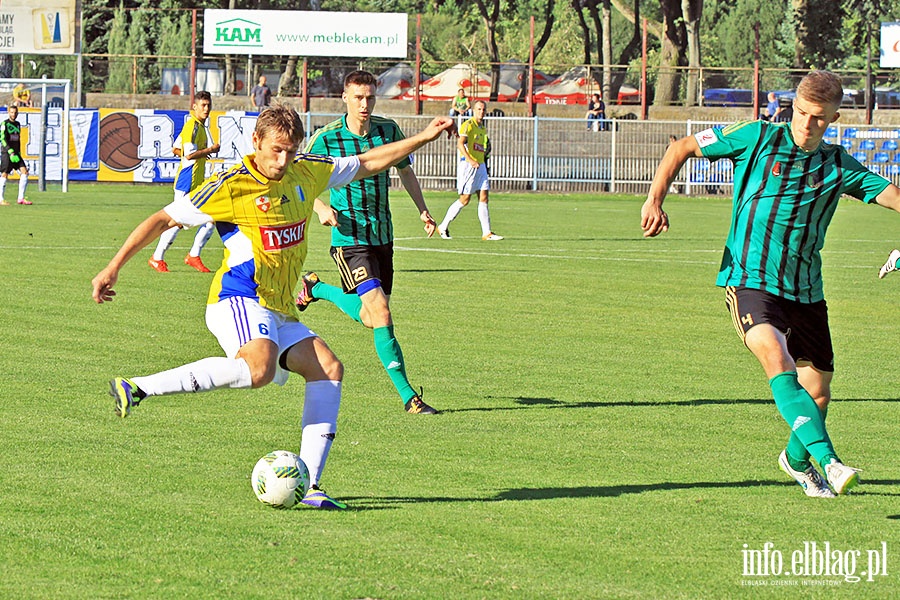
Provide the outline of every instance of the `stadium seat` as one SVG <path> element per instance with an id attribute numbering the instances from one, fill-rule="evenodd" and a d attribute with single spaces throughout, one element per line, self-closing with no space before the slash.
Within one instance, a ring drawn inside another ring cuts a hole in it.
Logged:
<path id="1" fill-rule="evenodd" d="M 890 139 L 892 140 L 886 140 L 882 143 L 881 150 L 884 151 L 894 151 L 898 150 L 898 144 L 896 140 Z"/>
<path id="2" fill-rule="evenodd" d="M 886 170 L 886 174 L 889 176 L 896 176 L 900 175 L 900 164 L 889 164 Z"/>
<path id="3" fill-rule="evenodd" d="M 893 158 L 893 162 L 896 163 L 900 164 L 900 152 L 899 152 L 895 154 Z"/>
<path id="4" fill-rule="evenodd" d="M 863 152 L 854 152 L 853 154 L 852 152 L 852 157 L 861 163 L 865 163 L 868 159 L 868 157 L 867 153 Z"/>
<path id="5" fill-rule="evenodd" d="M 865 139 L 860 142 L 859 147 L 860 150 L 875 150 L 875 142 L 869 139 Z"/>
<path id="6" fill-rule="evenodd" d="M 885 152 L 875 152 L 872 157 L 872 162 L 877 163 L 886 163 L 890 162 L 890 155 Z"/>
<path id="7" fill-rule="evenodd" d="M 848 151 L 850 151 L 853 145 L 853 143 L 851 139 L 844 139 L 841 141 L 841 145 Z"/>
<path id="8" fill-rule="evenodd" d="M 824 136 L 824 137 L 829 138 L 833 138 L 837 137 L 838 131 L 837 127 L 833 126 L 829 126 L 826 130 Z"/>
<path id="9" fill-rule="evenodd" d="M 857 131 L 859 131 L 855 128 L 849 127 L 843 130 L 842 138 L 853 138 L 857 137 Z"/>

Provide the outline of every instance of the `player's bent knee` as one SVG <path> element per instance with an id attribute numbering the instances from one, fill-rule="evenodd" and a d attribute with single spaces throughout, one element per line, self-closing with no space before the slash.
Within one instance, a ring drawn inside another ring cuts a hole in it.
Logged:
<path id="1" fill-rule="evenodd" d="M 336 356 L 332 354 L 330 360 L 322 360 L 321 363 L 322 370 L 325 377 L 324 378 L 331 381 L 342 381 L 344 373 L 344 368 L 343 364 Z"/>
<path id="2" fill-rule="evenodd" d="M 251 376 L 251 388 L 258 388 L 263 387 L 271 383 L 274 379 L 276 370 L 274 364 L 261 367 L 250 366 Z"/>

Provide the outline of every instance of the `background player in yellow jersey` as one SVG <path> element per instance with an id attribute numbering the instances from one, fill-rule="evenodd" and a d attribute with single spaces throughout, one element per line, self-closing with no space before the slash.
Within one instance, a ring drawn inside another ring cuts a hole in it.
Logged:
<path id="1" fill-rule="evenodd" d="M 478 216 L 482 229 L 482 239 L 486 241 L 498 241 L 504 238 L 492 231 L 488 206 L 489 194 L 489 175 L 487 165 L 490 145 L 487 131 L 484 125 L 484 119 L 486 112 L 486 102 L 477 99 L 472 108 L 473 116 L 463 124 L 459 131 L 458 143 L 457 188 L 460 198 L 449 207 L 443 220 L 437 227 L 440 237 L 444 239 L 451 239 L 449 225 L 469 202 L 473 192 L 477 191 L 479 195 Z"/>
<path id="2" fill-rule="evenodd" d="M 307 251 L 307 227 L 316 197 L 325 190 L 381 172 L 446 131 L 452 133 L 454 122 L 450 117 L 436 118 L 416 136 L 382 146 L 357 156 L 334 158 L 296 154 L 304 134 L 300 116 L 288 106 L 274 106 L 260 114 L 252 138 L 255 153 L 245 156 L 242 163 L 208 180 L 192 197 L 181 197 L 145 220 L 130 235 L 108 265 L 92 281 L 94 301 L 101 303 L 113 300 L 119 272 L 128 260 L 165 230 L 175 225 L 194 226 L 214 221 L 225 246 L 225 257 L 212 282 L 205 321 L 225 352 L 226 357 L 210 357 L 163 372 L 141 377 L 115 377 L 110 384 L 117 414 L 125 418 L 145 397 L 226 388 L 258 388 L 273 382 L 284 384 L 290 372 L 299 373 L 306 381 L 300 455 L 308 467 L 312 485 L 303 503 L 319 508 L 345 508 L 344 504 L 332 499 L 317 486 L 335 434 L 344 367 L 325 342 L 299 321 L 293 298 Z"/>
<path id="3" fill-rule="evenodd" d="M 174 153 L 181 158 L 179 170 L 174 183 L 175 198 L 189 194 L 198 188 L 205 178 L 205 167 L 207 158 L 219 150 L 219 144 L 208 145 L 212 140 L 208 139 L 206 125 L 211 109 L 211 94 L 206 91 L 201 91 L 196 94 L 190 114 L 175 143 Z M 214 228 L 214 223 L 207 223 L 198 228 L 193 245 L 183 262 L 201 272 L 211 272 L 200 259 L 200 252 L 212 235 Z M 159 272 L 168 272 L 168 266 L 164 259 L 165 253 L 174 241 L 181 227 L 172 227 L 161 235 L 155 252 L 148 262 L 149 266 Z"/>

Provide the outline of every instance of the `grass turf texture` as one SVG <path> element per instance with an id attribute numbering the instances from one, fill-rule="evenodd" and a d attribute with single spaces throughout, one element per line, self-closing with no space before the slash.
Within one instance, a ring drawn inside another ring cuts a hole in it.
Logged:
<path id="1" fill-rule="evenodd" d="M 761 370 L 733 331 L 721 291 L 713 285 L 731 209 L 728 200 L 670 198 L 671 232 L 645 241 L 639 231 L 640 197 L 495 194 L 491 203 L 494 228 L 506 241 L 482 243 L 473 204 L 452 224 L 452 240 L 425 239 L 408 198 L 396 193 L 395 322 L 412 381 L 443 414 L 432 418 L 406 415 L 375 355 L 370 333 L 323 301 L 309 308 L 303 318 L 345 361 L 346 375 L 338 435 L 322 482 L 329 492 L 351 505 L 349 512 L 275 511 L 257 502 L 248 482 L 255 460 L 275 448 L 297 451 L 303 387 L 297 376 L 283 388 L 150 398 L 126 421 L 114 417 L 106 382 L 111 376 L 147 374 L 221 352 L 203 321 L 209 278 L 181 264 L 194 234 L 183 231 L 167 257 L 174 272 L 162 276 L 147 268 L 148 247 L 121 272 L 116 302 L 99 307 L 90 300 L 90 281 L 137 223 L 171 198 L 170 188 L 75 184 L 69 193 L 32 193 L 35 206 L 0 208 L 0 300 L 6 311 L 0 325 L 0 565 L 0 598 L 271 598 L 276 590 L 309 598 L 635 598 L 758 597 L 765 583 L 767 596 L 882 598 L 897 594 L 900 528 L 897 408 L 900 275 L 877 281 L 877 270 L 892 247 L 900 245 L 898 216 L 848 200 L 841 203 L 825 250 L 825 275 L 838 367 L 828 428 L 846 462 L 865 469 L 859 493 L 829 501 L 809 499 L 776 468 L 788 430 L 777 414 Z M 888 575 L 855 584 L 818 576 L 813 588 L 792 577 L 743 577 L 743 551 L 771 543 L 784 554 L 785 569 L 805 540 L 862 552 L 855 574 L 866 569 L 866 551 L 887 542 Z M 308 267 L 337 284 L 324 227 L 311 227 Z M 440 219 L 453 195 L 426 192 L 433 214 Z M 202 255 L 213 269 L 221 257 L 221 243 L 216 236 Z"/>

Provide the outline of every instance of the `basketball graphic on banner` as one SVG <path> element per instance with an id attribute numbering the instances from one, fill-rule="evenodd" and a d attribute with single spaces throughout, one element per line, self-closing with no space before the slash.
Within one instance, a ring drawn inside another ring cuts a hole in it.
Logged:
<path id="1" fill-rule="evenodd" d="M 138 155 L 138 148 L 141 138 L 140 128 L 138 119 L 134 114 L 118 112 L 106 116 L 101 120 L 99 128 L 99 158 L 109 168 L 116 171 L 131 171 L 138 167 L 142 162 Z"/>

